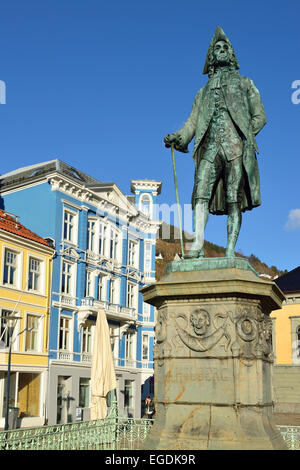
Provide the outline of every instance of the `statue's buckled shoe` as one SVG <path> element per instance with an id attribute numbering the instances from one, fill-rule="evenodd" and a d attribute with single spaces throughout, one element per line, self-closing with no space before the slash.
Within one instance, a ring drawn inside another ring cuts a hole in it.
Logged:
<path id="1" fill-rule="evenodd" d="M 204 257 L 204 253 L 203 249 L 199 249 L 201 250 L 190 250 L 188 253 L 184 254 L 183 258 L 185 259 L 189 259 L 196 258 Z"/>

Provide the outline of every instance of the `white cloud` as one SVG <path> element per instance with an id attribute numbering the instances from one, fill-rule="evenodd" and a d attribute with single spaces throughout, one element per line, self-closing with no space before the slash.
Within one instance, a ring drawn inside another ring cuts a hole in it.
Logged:
<path id="1" fill-rule="evenodd" d="M 300 229 L 300 209 L 294 209 L 289 212 L 289 214 L 288 219 L 285 226 L 285 229 L 291 231 Z"/>

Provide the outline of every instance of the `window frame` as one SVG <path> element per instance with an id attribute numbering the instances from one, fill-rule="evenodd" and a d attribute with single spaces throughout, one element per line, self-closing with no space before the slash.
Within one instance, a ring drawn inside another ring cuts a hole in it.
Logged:
<path id="1" fill-rule="evenodd" d="M 120 303 L 120 278 L 118 277 L 112 277 L 110 278 L 109 291 L 109 303 L 113 305 L 119 305 Z M 112 285 L 114 285 L 114 291 L 113 289 L 114 295 L 113 299 L 114 301 L 113 303 L 112 301 Z"/>
<path id="2" fill-rule="evenodd" d="M 73 345 L 73 318 L 74 317 L 63 314 L 60 313 L 59 317 L 58 334 L 58 351 L 61 352 L 67 352 L 72 353 Z M 65 332 L 67 331 L 69 335 L 68 338 L 68 345 L 67 343 L 68 348 L 60 348 L 61 340 L 61 333 L 63 330 L 63 337 L 62 339 L 64 339 L 63 343 L 65 344 Z M 61 320 L 65 321 L 69 321 L 69 327 L 67 328 L 61 326 Z"/>
<path id="3" fill-rule="evenodd" d="M 128 266 L 133 268 L 138 269 L 139 267 L 139 241 L 132 239 L 134 238 L 129 238 L 128 243 Z M 131 244 L 134 248 L 134 250 L 131 249 Z"/>
<path id="4" fill-rule="evenodd" d="M 100 256 L 107 257 L 107 250 L 108 242 L 107 244 L 108 236 L 107 238 L 108 230 L 108 224 L 102 220 L 99 221 L 98 241 L 98 252 Z"/>
<path id="5" fill-rule="evenodd" d="M 97 244 L 97 240 L 99 237 L 97 236 L 99 231 L 97 225 L 98 225 L 98 221 L 96 218 L 92 217 L 88 217 L 87 224 L 87 251 L 89 251 L 93 253 L 96 253 Z M 90 225 L 94 223 L 94 227 L 95 228 L 91 229 Z"/>
<path id="6" fill-rule="evenodd" d="M 76 266 L 76 263 L 62 258 L 61 266 L 61 270 L 60 289 L 61 295 L 64 295 L 70 297 L 75 297 L 76 287 L 76 274 L 75 270 Z M 64 292 L 63 289 L 63 276 L 65 275 L 64 270 L 64 264 L 65 264 L 69 265 L 71 269 L 70 272 L 70 292 Z"/>
<path id="7" fill-rule="evenodd" d="M 151 194 L 149 193 L 144 193 L 140 196 L 139 203 L 139 209 L 141 213 L 150 218 L 152 217 L 153 205 L 153 199 Z M 145 199 L 148 199 L 149 203 L 149 211 L 147 212 L 146 213 L 143 209 L 143 204 Z"/>
<path id="8" fill-rule="evenodd" d="M 21 290 L 23 286 L 22 285 L 23 260 L 23 251 L 17 249 L 8 245 L 3 245 L 2 260 L 1 281 L 1 285 L 6 288 L 12 289 L 16 289 Z M 6 262 L 6 252 L 8 251 L 16 255 L 16 265 L 15 278 L 16 282 L 14 284 L 6 283 L 4 282 L 4 278 Z"/>
<path id="9" fill-rule="evenodd" d="M 97 284 L 97 300 L 102 301 L 106 301 L 107 299 L 107 274 L 101 273 L 98 275 Z M 102 296 L 100 294 L 100 282 L 99 284 L 100 278 L 103 282 L 101 290 L 103 293 L 103 299 Z"/>
<path id="10" fill-rule="evenodd" d="M 137 310 L 137 284 L 134 283 L 130 281 L 127 281 L 126 300 L 126 304 L 127 308 L 131 308 Z M 133 302 L 132 300 L 133 298 Z"/>
<path id="11" fill-rule="evenodd" d="M 151 241 L 149 240 L 145 240 L 144 243 L 144 272 L 151 272 L 152 270 L 152 247 L 153 245 Z M 149 268 L 146 267 L 146 263 L 149 262 Z M 146 247 L 147 247 L 149 247 L 149 249 L 148 254 L 147 251 Z M 148 257 L 147 254 L 150 255 Z"/>
<path id="12" fill-rule="evenodd" d="M 150 336 L 149 332 L 142 332 L 141 352 L 141 356 L 142 362 L 149 362 L 150 354 Z M 144 338 L 147 338 L 147 356 L 145 359 L 144 356 Z"/>
<path id="13" fill-rule="evenodd" d="M 93 327 L 92 323 L 88 322 L 82 327 L 81 338 L 81 354 L 92 354 L 93 340 Z M 84 347 L 84 346 L 88 345 L 89 347 L 88 348 Z"/>
<path id="14" fill-rule="evenodd" d="M 64 206 L 63 209 L 63 214 L 62 235 L 62 240 L 67 243 L 72 245 L 77 246 L 78 242 L 78 216 L 79 216 L 78 212 L 77 212 L 73 210 L 68 207 Z M 72 237 L 71 238 L 73 239 L 65 238 L 65 223 L 69 224 L 68 223 L 68 220 L 66 223 L 65 218 L 65 214 L 67 213 L 75 218 L 74 219 L 74 226 L 73 224 L 74 232 Z"/>
<path id="15" fill-rule="evenodd" d="M 120 260 L 120 254 L 121 240 L 122 240 L 121 236 L 121 232 L 115 226 L 111 225 L 109 227 L 110 232 L 109 241 L 109 258 L 112 260 L 119 262 Z"/>
<path id="16" fill-rule="evenodd" d="M 85 285 L 85 297 L 90 297 L 94 298 L 95 294 L 95 278 L 93 270 L 87 268 L 86 270 Z M 88 285 L 88 281 L 89 283 L 89 288 Z"/>
<path id="17" fill-rule="evenodd" d="M 46 262 L 45 258 L 38 256 L 34 255 L 36 254 L 29 253 L 27 259 L 27 276 L 28 280 L 27 285 L 27 291 L 33 293 L 37 293 L 43 295 L 45 295 L 46 278 Z M 33 260 L 40 262 L 40 284 L 39 289 L 30 289 L 29 287 L 30 267 L 30 261 Z"/>
<path id="18" fill-rule="evenodd" d="M 125 336 L 125 342 L 124 355 L 125 361 L 130 361 L 135 362 L 136 360 L 136 334 L 135 332 L 131 333 L 128 331 L 127 331 L 124 336 Z M 128 352 L 129 352 L 131 351 L 130 355 L 128 355 Z M 129 346 L 129 350 L 128 350 L 128 346 Z M 130 337 L 130 342 L 129 340 Z"/>
<path id="19" fill-rule="evenodd" d="M 13 333 L 11 339 L 13 341 L 12 346 L 12 350 L 14 351 L 18 351 L 19 349 L 19 337 L 20 327 L 19 320 L 16 320 L 10 319 L 10 321 L 8 316 L 8 320 L 11 322 L 15 322 L 13 326 Z M 15 311 L 12 308 L 0 307 L 0 317 L 4 316 L 2 312 L 9 312 L 12 316 L 16 317 L 20 317 L 20 311 Z M 2 333 L 3 333 L 2 329 L 5 330 L 5 326 L 2 326 L 2 322 L 6 322 L 7 320 L 3 318 L 0 318 L 0 340 L 4 341 L 3 340 L 3 338 Z M 8 350 L 9 346 L 8 342 L 6 337 L 4 350 Z"/>
<path id="20" fill-rule="evenodd" d="M 44 319 L 43 315 L 33 312 L 26 312 L 25 321 L 26 328 L 24 340 L 24 352 L 35 353 L 43 352 L 42 351 L 43 331 L 43 327 Z M 33 332 L 28 330 L 28 317 L 32 317 L 37 318 L 38 322 L 37 331 L 36 329 L 37 341 L 37 345 L 36 349 L 28 349 L 27 346 L 27 339 L 30 334 L 30 337 L 32 333 Z"/>

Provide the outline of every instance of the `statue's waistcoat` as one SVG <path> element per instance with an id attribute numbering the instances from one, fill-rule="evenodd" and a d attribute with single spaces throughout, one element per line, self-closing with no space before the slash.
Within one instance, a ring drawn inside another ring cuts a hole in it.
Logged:
<path id="1" fill-rule="evenodd" d="M 246 96 L 246 90 L 243 89 L 242 81 L 240 76 L 234 73 L 226 83 L 222 84 L 222 91 L 228 111 L 234 123 L 238 128 L 245 139 L 250 139 L 256 151 L 257 149 L 255 139 L 251 131 L 251 118 L 248 104 Z M 199 112 L 196 127 L 194 147 L 193 155 L 195 153 L 199 145 L 202 141 L 214 115 L 215 111 L 215 90 L 213 80 L 211 80 L 199 91 Z"/>
<path id="2" fill-rule="evenodd" d="M 231 117 L 225 101 L 223 87 L 222 89 L 221 84 L 217 84 L 214 90 L 213 98 L 215 102 L 215 108 L 207 131 L 203 143 L 203 149 L 202 158 L 211 162 L 213 162 L 216 156 L 222 148 L 226 156 L 227 162 L 241 156 L 243 152 L 243 142 Z"/>

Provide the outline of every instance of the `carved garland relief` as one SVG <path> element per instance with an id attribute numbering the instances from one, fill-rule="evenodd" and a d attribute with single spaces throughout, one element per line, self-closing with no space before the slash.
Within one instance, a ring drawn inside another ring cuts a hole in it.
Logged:
<path id="1" fill-rule="evenodd" d="M 241 353 L 249 357 L 266 357 L 270 358 L 272 354 L 272 322 L 270 318 L 259 311 L 257 306 L 239 306 L 236 310 L 234 315 L 232 312 L 211 314 L 209 311 L 199 307 L 194 307 L 189 314 L 183 313 L 175 315 L 175 325 L 172 318 L 168 319 L 168 314 L 166 310 L 159 311 L 157 323 L 155 328 L 157 345 L 155 349 L 155 355 L 161 357 L 170 357 L 173 347 L 182 345 L 195 352 L 204 352 L 216 347 L 223 337 L 226 340 L 221 343 L 224 347 L 225 351 L 231 351 L 234 357 Z M 175 326 L 177 334 L 166 342 L 167 336 L 167 326 Z"/>

